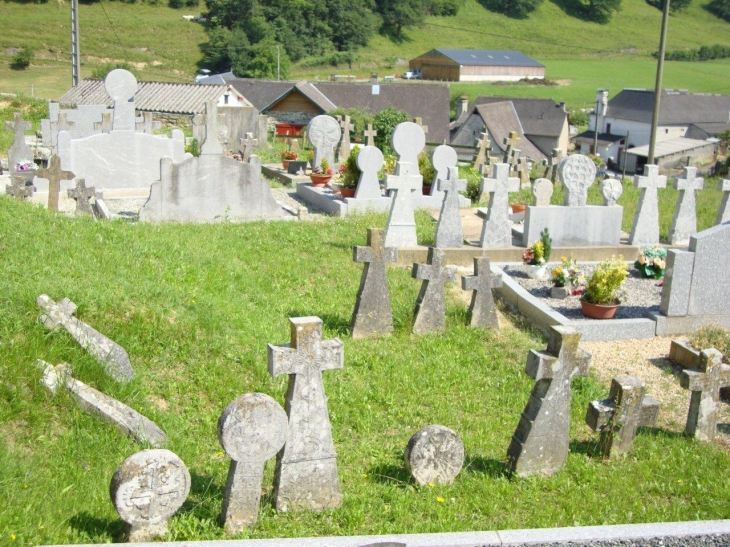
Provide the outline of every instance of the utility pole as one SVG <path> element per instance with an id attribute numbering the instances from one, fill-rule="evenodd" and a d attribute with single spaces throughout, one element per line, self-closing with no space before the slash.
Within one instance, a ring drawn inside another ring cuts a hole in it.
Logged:
<path id="1" fill-rule="evenodd" d="M 670 4 L 670 0 L 664 0 L 660 41 L 655 88 L 655 98 L 652 119 L 649 149 L 647 164 L 654 164 L 654 158 L 659 115 L 662 86 L 663 67 L 665 55 L 667 30 Z"/>
<path id="2" fill-rule="evenodd" d="M 78 0 L 71 0 L 71 50 L 72 72 L 72 86 L 74 87 L 79 84 L 80 74 L 80 62 L 79 39 L 78 14 Z"/>
<path id="3" fill-rule="evenodd" d="M 280 46 L 278 45 L 276 45 L 277 53 L 277 81 L 280 80 Z"/>

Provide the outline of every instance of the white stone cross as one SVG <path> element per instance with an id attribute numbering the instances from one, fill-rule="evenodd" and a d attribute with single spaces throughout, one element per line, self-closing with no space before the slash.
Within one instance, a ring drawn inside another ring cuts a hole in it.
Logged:
<path id="1" fill-rule="evenodd" d="M 441 330 L 445 329 L 445 313 L 444 282 L 454 282 L 456 278 L 456 267 L 445 267 L 445 255 L 443 251 L 433 247 L 429 247 L 427 264 L 414 263 L 412 274 L 414 278 L 423 280 L 421 288 L 416 305 L 413 332 L 419 334 Z"/>
<path id="2" fill-rule="evenodd" d="M 242 153 L 242 158 L 244 162 L 248 162 L 255 148 L 258 144 L 258 139 L 254 139 L 253 133 L 247 132 L 244 138 L 240 140 L 241 147 L 243 148 Z"/>
<path id="3" fill-rule="evenodd" d="M 448 179 L 449 175 L 449 169 L 456 167 L 458 162 L 458 156 L 455 150 L 451 147 L 447 145 L 439 145 L 434 150 L 432 154 L 431 161 L 435 171 L 434 178 L 431 182 L 431 187 L 430 196 L 444 197 L 444 192 L 439 189 L 438 181 Z"/>
<path id="4" fill-rule="evenodd" d="M 719 181 L 718 188 L 723 194 L 721 204 L 718 213 L 716 224 L 721 224 L 730 221 L 730 179 L 726 179 Z"/>
<path id="5" fill-rule="evenodd" d="M 491 289 L 502 286 L 502 275 L 491 277 L 490 259 L 486 257 L 474 257 L 474 276 L 462 276 L 462 290 L 473 291 L 469 309 L 470 323 L 472 327 L 495 329 L 499 328 L 498 319 Z"/>
<path id="6" fill-rule="evenodd" d="M 385 245 L 389 247 L 417 247 L 417 239 L 415 219 L 412 198 L 412 192 L 422 186 L 422 175 L 411 172 L 412 164 L 398 161 L 396 174 L 386 176 L 386 189 L 391 190 L 393 194 L 390 211 L 386 227 L 386 236 Z"/>
<path id="7" fill-rule="evenodd" d="M 443 200 L 435 235 L 435 247 L 440 248 L 461 248 L 463 245 L 463 230 L 459 205 L 459 192 L 465 191 L 467 186 L 467 179 L 458 179 L 458 167 L 454 166 L 448 168 L 448 179 L 438 179 L 438 190 L 446 195 Z"/>
<path id="8" fill-rule="evenodd" d="M 636 175 L 634 179 L 635 186 L 641 189 L 641 192 L 630 235 L 628 241 L 629 245 L 651 245 L 659 243 L 659 229 L 658 188 L 666 188 L 667 177 L 659 174 L 659 169 L 657 165 L 646 164 L 644 168 L 645 176 Z"/>
<path id="9" fill-rule="evenodd" d="M 669 240 L 672 245 L 688 245 L 691 236 L 697 233 L 696 207 L 695 190 L 703 189 L 704 185 L 704 178 L 696 176 L 697 168 L 692 166 L 688 166 L 684 168 L 684 178 L 679 178 L 675 180 L 676 188 L 679 192 L 679 197 L 669 232 Z"/>
<path id="10" fill-rule="evenodd" d="M 503 248 L 512 246 L 512 235 L 508 212 L 510 192 L 518 192 L 520 188 L 520 179 L 515 177 L 509 177 L 509 165 L 505 163 L 498 163 L 493 165 L 492 178 L 482 178 L 480 190 L 480 199 L 487 193 L 491 194 L 488 213 L 483 223 L 480 241 L 480 248 Z"/>
<path id="11" fill-rule="evenodd" d="M 362 133 L 366 138 L 366 142 L 367 146 L 375 146 L 374 136 L 377 136 L 377 131 L 373 129 L 372 124 L 367 124 L 367 129 Z"/>
<path id="12" fill-rule="evenodd" d="M 399 165 L 410 164 L 410 172 L 419 175 L 418 156 L 425 146 L 425 135 L 423 129 L 418 125 L 412 122 L 405 122 L 398 124 L 391 135 L 392 147 L 398 156 L 398 161 L 395 174 L 399 176 Z M 416 195 L 422 195 L 421 188 L 418 188 L 416 194 Z"/>
<path id="13" fill-rule="evenodd" d="M 131 73 L 123 69 L 115 69 L 108 74 L 105 79 L 105 89 L 114 102 L 113 125 L 113 130 L 130 130 L 134 131 L 136 127 L 134 100 L 137 87 L 137 80 Z"/>
<path id="14" fill-rule="evenodd" d="M 730 366 L 722 363 L 722 354 L 715 349 L 701 350 L 699 368 L 685 370 L 680 373 L 680 381 L 683 388 L 691 391 L 692 395 L 685 429 L 685 433 L 702 441 L 709 442 L 715 438 L 720 388 L 730 386 Z"/>
<path id="15" fill-rule="evenodd" d="M 360 176 L 357 185 L 355 196 L 356 199 L 366 198 L 373 199 L 382 197 L 378 174 L 384 163 L 384 157 L 381 151 L 377 147 L 371 146 L 365 146 L 360 149 L 356 158 L 356 163 L 360 172 Z"/>

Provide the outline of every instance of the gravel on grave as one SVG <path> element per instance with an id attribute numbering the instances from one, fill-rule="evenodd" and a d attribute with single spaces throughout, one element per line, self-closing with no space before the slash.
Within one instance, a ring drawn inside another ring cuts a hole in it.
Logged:
<path id="1" fill-rule="evenodd" d="M 629 265 L 629 275 L 623 286 L 625 298 L 617 310 L 615 319 L 646 318 L 650 312 L 658 313 L 661 299 L 662 286 L 660 280 L 640 278 L 637 270 Z M 516 281 L 531 294 L 539 299 L 559 313 L 570 319 L 587 319 L 581 313 L 580 296 L 570 296 L 565 299 L 555 299 L 550 297 L 551 286 L 549 269 L 543 279 L 530 279 L 520 265 L 510 265 L 503 268 L 504 272 Z M 579 263 L 587 279 L 595 269 L 596 264 Z M 557 265 L 552 263 L 551 267 Z"/>
<path id="2" fill-rule="evenodd" d="M 665 537 L 640 539 L 601 540 L 580 542 L 572 542 L 529 543 L 533 547 L 643 547 L 718 547 L 730 545 L 730 535 L 726 534 L 713 534 L 709 535 L 674 537 L 669 536 Z M 527 544 L 509 544 L 513 547 L 521 547 Z"/>

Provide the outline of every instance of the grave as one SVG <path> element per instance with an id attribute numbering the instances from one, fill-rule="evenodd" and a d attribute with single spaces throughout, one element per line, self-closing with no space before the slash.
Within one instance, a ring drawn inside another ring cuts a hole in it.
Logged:
<path id="1" fill-rule="evenodd" d="M 730 179 L 719 180 L 718 188 L 723 194 L 721 204 L 718 213 L 716 224 L 721 224 L 730 221 Z"/>
<path id="2" fill-rule="evenodd" d="M 439 145 L 433 151 L 431 157 L 431 162 L 434 168 L 435 172 L 433 179 L 430 183 L 431 185 L 430 196 L 437 196 L 443 199 L 445 193 L 438 188 L 438 180 L 448 180 L 448 173 L 450 168 L 457 168 L 458 158 L 456 151 L 452 147 L 445 145 Z M 423 181 L 428 183 L 430 181 Z"/>
<path id="3" fill-rule="evenodd" d="M 322 159 L 326 159 L 333 171 L 335 166 L 334 153 L 334 149 L 340 141 L 341 133 L 341 129 L 339 123 L 332 117 L 325 115 L 320 115 L 313 118 L 307 126 L 307 137 L 314 150 L 314 155 L 312 163 L 313 167 L 317 167 L 321 166 Z"/>
<path id="4" fill-rule="evenodd" d="M 258 147 L 261 149 L 270 149 L 271 145 L 268 141 L 269 132 L 268 123 L 269 118 L 266 115 L 260 114 L 257 121 L 257 127 L 256 136 L 258 143 Z"/>
<path id="5" fill-rule="evenodd" d="M 435 234 L 435 247 L 440 248 L 461 248 L 463 245 L 463 231 L 459 206 L 459 192 L 465 191 L 467 186 L 467 181 L 464 179 L 458 179 L 458 167 L 454 166 L 448 168 L 448 179 L 438 179 L 438 183 L 439 192 L 444 194 L 442 206 Z"/>
<path id="6" fill-rule="evenodd" d="M 607 178 L 602 181 L 599 186 L 600 191 L 603 197 L 605 206 L 615 206 L 623 191 L 623 187 L 620 181 L 614 178 Z"/>
<path id="7" fill-rule="evenodd" d="M 377 131 L 373 129 L 372 124 L 367 124 L 367 129 L 362 133 L 366 138 L 366 146 L 375 146 L 375 139 L 373 138 L 377 136 Z"/>
<path id="8" fill-rule="evenodd" d="M 675 182 L 676 189 L 679 191 L 679 195 L 669 232 L 669 240 L 672 245 L 688 245 L 690 237 L 697 233 L 696 207 L 695 191 L 700 190 L 704 188 L 704 178 L 696 176 L 697 171 L 696 167 L 689 166 L 684 168 L 684 178 L 677 178 Z"/>
<path id="9" fill-rule="evenodd" d="M 387 334 L 393 332 L 392 313 L 386 271 L 386 264 L 397 260 L 397 248 L 385 246 L 384 230 L 372 228 L 368 229 L 367 246 L 354 246 L 353 251 L 353 261 L 365 263 L 358 292 L 351 325 L 352 337 L 357 338 Z"/>
<path id="10" fill-rule="evenodd" d="M 386 188 L 391 191 L 392 201 L 389 215 L 386 226 L 386 234 L 385 245 L 389 247 L 412 247 L 417 246 L 417 236 L 412 196 L 422 185 L 422 176 L 413 171 L 414 167 L 411 163 L 403 163 L 398 161 L 395 175 L 387 175 L 386 182 Z"/>
<path id="11" fill-rule="evenodd" d="M 717 407 L 719 403 L 719 393 L 721 388 L 730 387 L 730 366 L 722 364 L 722 354 L 715 349 L 708 349 L 700 352 L 699 367 L 695 369 L 685 369 L 680 374 L 680 382 L 682 387 L 692 392 L 686 425 L 685 433 L 689 436 L 705 442 L 711 442 L 715 436 L 717 421 Z"/>
<path id="12" fill-rule="evenodd" d="M 76 203 L 75 215 L 80 216 L 93 216 L 91 201 L 91 198 L 95 197 L 96 192 L 94 187 L 88 188 L 86 187 L 84 178 L 76 179 L 76 187 L 67 191 L 68 197 L 74 199 Z"/>
<path id="13" fill-rule="evenodd" d="M 660 407 L 659 401 L 645 393 L 644 383 L 638 378 L 634 376 L 621 376 L 612 379 L 609 397 L 603 400 L 597 400 L 589 403 L 586 418 L 586 422 L 592 430 L 600 432 L 599 446 L 605 458 L 610 459 L 630 453 L 638 427 L 653 425 L 656 421 Z"/>
<path id="14" fill-rule="evenodd" d="M 346 115 L 339 121 L 339 123 L 341 130 L 341 138 L 338 145 L 338 163 L 342 164 L 342 163 L 346 162 L 351 150 L 350 139 L 350 134 L 354 128 L 351 122 L 350 116 Z"/>
<path id="15" fill-rule="evenodd" d="M 550 206 L 550 201 L 554 191 L 554 186 L 550 179 L 544 178 L 537 178 L 532 184 L 531 192 L 533 197 L 533 205 L 539 207 L 546 207 Z"/>
<path id="16" fill-rule="evenodd" d="M 489 154 L 492 150 L 488 132 L 481 132 L 481 138 L 476 139 L 476 149 L 473 162 L 473 167 L 476 172 L 481 172 L 483 166 L 491 164 Z"/>
<path id="17" fill-rule="evenodd" d="M 416 432 L 410 439 L 405 449 L 404 456 L 405 464 L 407 469 L 419 485 L 436 484 L 443 485 L 452 483 L 461 470 L 464 460 L 464 446 L 459 436 L 452 430 L 442 425 L 430 425 Z"/>
<path id="18" fill-rule="evenodd" d="M 32 162 L 34 158 L 33 150 L 27 145 L 24 132 L 31 129 L 31 124 L 23 120 L 22 113 L 16 112 L 14 115 L 14 121 L 5 123 L 6 129 L 13 131 L 14 135 L 13 143 L 8 150 L 8 169 L 11 174 L 17 173 L 16 166 L 22 161 L 27 161 Z"/>
<path id="19" fill-rule="evenodd" d="M 589 157 L 578 154 L 574 154 L 562 160 L 558 167 L 558 174 L 565 190 L 564 206 L 585 206 L 587 201 L 587 192 L 589 187 L 594 183 L 596 175 L 596 165 Z"/>
<path id="20" fill-rule="evenodd" d="M 20 201 L 24 201 L 32 196 L 35 189 L 31 181 L 27 181 L 24 177 L 13 175 L 11 175 L 11 184 L 7 185 L 5 189 L 6 194 Z"/>
<path id="21" fill-rule="evenodd" d="M 507 452 L 508 463 L 513 472 L 522 477 L 533 475 L 551 476 L 564 466 L 569 450 L 571 385 L 574 375 L 587 376 L 590 365 L 590 355 L 579 348 L 581 335 L 573 328 L 557 326 L 551 328 L 547 351 L 530 350 L 525 370 L 536 382 Z"/>
<path id="22" fill-rule="evenodd" d="M 141 451 L 125 459 L 115 472 L 111 480 L 110 493 L 114 505 L 122 520 L 127 524 L 129 542 L 142 542 L 164 536 L 167 532 L 167 521 L 182 506 L 190 492 L 191 478 L 187 468 L 181 459 L 171 451 L 162 449 L 154 449 Z"/>
<path id="23" fill-rule="evenodd" d="M 657 165 L 646 164 L 644 168 L 645 176 L 635 175 L 634 180 L 635 187 L 641 188 L 641 192 L 628 242 L 631 245 L 650 245 L 659 244 L 659 229 L 658 188 L 666 188 L 667 177 L 659 174 L 659 169 Z"/>
<path id="24" fill-rule="evenodd" d="M 277 511 L 304 510 L 319 511 L 340 506 L 342 501 L 336 458 L 322 377 L 322 370 L 342 369 L 344 365 L 344 345 L 338 338 L 322 341 L 322 320 L 317 317 L 290 318 L 291 328 L 291 344 L 284 346 L 268 345 L 268 369 L 273 378 L 282 374 L 290 375 L 286 401 L 289 428 L 285 448 L 278 453 L 273 498 Z"/>
<path id="25" fill-rule="evenodd" d="M 288 427 L 286 414 L 279 404 L 269 396 L 261 393 L 249 393 L 234 400 L 225 408 L 218 422 L 218 439 L 231 460 L 224 494 L 221 518 L 228 533 L 238 533 L 248 526 L 253 526 L 257 519 L 261 493 L 261 489 L 265 463 L 283 447 L 286 440 Z"/>
<path id="26" fill-rule="evenodd" d="M 58 135 L 59 131 L 68 131 L 73 138 L 81 138 L 111 130 L 110 124 L 113 110 L 104 105 L 80 105 L 72 109 L 61 109 L 60 104 L 56 102 L 49 102 L 49 118 L 41 120 L 42 145 L 52 148 L 53 152 L 57 151 Z"/>
<path id="27" fill-rule="evenodd" d="M 480 201 L 486 193 L 490 193 L 489 209 L 483 223 L 479 246 L 483 248 L 500 248 L 512 246 L 512 234 L 508 211 L 509 203 L 509 193 L 519 192 L 520 181 L 517 177 L 509 177 L 510 169 L 508 163 L 497 163 L 492 166 L 492 178 L 482 178 L 480 190 Z"/>
<path id="28" fill-rule="evenodd" d="M 245 138 L 241 139 L 242 156 L 243 162 L 248 162 L 258 144 L 258 140 L 253 137 L 253 133 L 249 132 L 245 133 Z"/>
<path id="29" fill-rule="evenodd" d="M 468 312 L 470 319 L 470 326 L 488 329 L 499 329 L 499 324 L 496 309 L 492 293 L 492 287 L 498 288 L 502 286 L 502 277 L 500 273 L 493 278 L 492 277 L 489 257 L 474 257 L 474 276 L 462 276 L 462 289 L 472 291 L 472 297 Z"/>
<path id="30" fill-rule="evenodd" d="M 151 112 L 142 112 L 140 117 L 135 119 L 135 127 L 136 131 L 147 134 L 152 135 L 157 131 L 162 128 L 162 122 L 154 120 L 154 114 Z"/>
<path id="31" fill-rule="evenodd" d="M 445 312 L 444 283 L 449 282 L 455 282 L 456 276 L 456 267 L 446 267 L 444 253 L 440 248 L 429 247 L 427 264 L 414 263 L 412 273 L 413 278 L 423 280 L 416 304 L 414 315 L 413 334 L 423 334 L 436 331 L 441 331 L 445 329 Z"/>
<path id="32" fill-rule="evenodd" d="M 58 155 L 53 154 L 50 158 L 48 167 L 39 169 L 35 171 L 35 176 L 34 183 L 38 185 L 41 181 L 37 179 L 45 179 L 47 182 L 48 202 L 47 206 L 49 210 L 58 210 L 59 196 L 61 188 L 61 181 L 67 180 L 70 181 L 74 179 L 75 175 L 73 172 L 61 169 L 61 160 Z"/>

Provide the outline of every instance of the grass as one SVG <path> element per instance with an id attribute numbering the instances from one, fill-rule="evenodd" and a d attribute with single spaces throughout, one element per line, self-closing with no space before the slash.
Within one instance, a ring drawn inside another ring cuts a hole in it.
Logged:
<path id="1" fill-rule="evenodd" d="M 545 347 L 545 340 L 513 316 L 496 332 L 466 328 L 465 307 L 456 287 L 448 292 L 446 333 L 421 336 L 409 335 L 419 286 L 406 267 L 388 270 L 396 332 L 388 338 L 351 340 L 349 325 L 362 267 L 352 261 L 352 245 L 364 245 L 367 227 L 385 225 L 385 215 L 359 216 L 308 223 L 267 222 L 209 225 L 155 225 L 70 218 L 0 196 L 0 276 L 5 280 L 0 306 L 0 432 L 0 545 L 22 545 L 106 542 L 120 539 L 121 524 L 107 496 L 111 474 L 124 458 L 142 448 L 107 425 L 79 410 L 66 392 L 53 396 L 40 384 L 35 359 L 72 364 L 75 377 L 143 412 L 161 426 L 170 437 L 170 446 L 186 463 L 192 474 L 192 495 L 170 523 L 169 540 L 215 539 L 227 537 L 217 522 L 229 461 L 216 440 L 216 422 L 224 407 L 235 397 L 251 391 L 266 392 L 283 404 L 287 379 L 268 376 L 265 344 L 289 342 L 289 317 L 316 315 L 324 320 L 324 338 L 340 337 L 345 343 L 345 369 L 323 373 L 344 497 L 343 507 L 321 513 L 275 514 L 267 490 L 256 527 L 239 536 L 251 538 L 477 530 L 730 518 L 729 453 L 682 436 L 678 431 L 642 429 L 629 456 L 607 464 L 599 459 L 595 435 L 582 423 L 587 403 L 608 393 L 592 376 L 573 381 L 571 449 L 565 468 L 552 478 L 515 479 L 506 472 L 505 451 L 533 384 L 523 371 L 527 350 Z M 77 316 L 126 347 L 138 377 L 122 386 L 105 377 L 96 363 L 65 333 L 48 334 L 38 321 L 37 296 L 44 292 L 58 301 L 66 295 L 79 305 Z M 460 433 L 466 448 L 465 468 L 452 486 L 416 487 L 403 467 L 402 452 L 412 433 L 432 422 L 446 425 Z M 419 241 L 433 242 L 434 224 L 423 214 L 417 216 Z M 274 466 L 269 462 L 263 484 L 271 486 Z"/>

